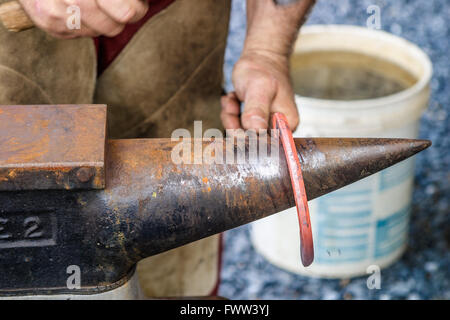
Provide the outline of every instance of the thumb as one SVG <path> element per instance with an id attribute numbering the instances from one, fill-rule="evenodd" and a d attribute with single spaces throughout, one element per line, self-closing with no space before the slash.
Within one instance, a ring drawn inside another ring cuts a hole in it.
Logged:
<path id="1" fill-rule="evenodd" d="M 276 84 L 269 78 L 265 77 L 261 77 L 248 82 L 248 85 L 244 94 L 244 110 L 241 117 L 241 122 L 244 129 L 252 129 L 256 130 L 268 128 L 269 115 L 271 106 L 276 94 Z"/>
<path id="2" fill-rule="evenodd" d="M 283 113 L 286 117 L 288 121 L 289 126 L 292 131 L 296 131 L 295 130 L 300 122 L 298 109 L 295 101 L 294 94 L 289 90 L 280 90 L 273 102 L 271 112 L 278 112 Z"/>

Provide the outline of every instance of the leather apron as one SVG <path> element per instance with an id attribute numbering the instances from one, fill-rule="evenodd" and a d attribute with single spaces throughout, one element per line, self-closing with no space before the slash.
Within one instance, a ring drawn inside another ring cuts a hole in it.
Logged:
<path id="1" fill-rule="evenodd" d="M 223 81 L 223 66 L 231 2 L 227 0 L 178 0 L 153 17 L 138 31 L 120 54 L 98 79 L 95 94 L 94 103 L 107 104 L 109 109 L 108 120 L 110 138 L 163 137 L 170 137 L 174 129 L 185 128 L 193 133 L 194 120 L 202 120 L 203 131 L 209 128 L 222 128 L 220 117 L 220 99 Z M 213 236 L 144 260 L 138 264 L 138 273 L 143 292 L 150 297 L 173 296 L 201 296 L 211 294 L 217 284 L 219 273 L 219 236 Z"/>
<path id="2" fill-rule="evenodd" d="M 202 120 L 203 130 L 210 128 L 222 128 L 220 120 L 220 98 L 222 91 L 224 49 L 225 51 L 231 0 L 178 0 L 153 17 L 138 31 L 120 54 L 96 81 L 96 67 L 95 48 L 91 39 L 61 40 L 54 39 L 37 29 L 28 30 L 18 34 L 8 32 L 0 28 L 0 104 L 30 104 L 99 103 L 108 105 L 108 129 L 110 138 L 169 137 L 174 129 L 183 128 L 193 131 L 194 120 Z M 141 261 L 138 265 L 138 275 L 145 294 L 150 297 L 187 296 L 200 296 L 210 294 L 216 286 L 219 274 L 219 236 L 213 236 Z"/>
<path id="3" fill-rule="evenodd" d="M 8 31 L 0 24 L 0 104 L 6 105 L 27 104 L 88 104 L 92 103 L 96 80 L 96 52 L 92 39 L 59 40 L 52 37 L 37 28 L 31 29 L 18 33 Z M 9 0 L 0 0 L 1 4 Z"/>
<path id="4" fill-rule="evenodd" d="M 173 130 L 180 128 L 192 129 L 194 120 L 202 120 L 204 128 L 221 128 L 219 99 L 222 91 L 222 78 L 223 59 L 228 29 L 230 0 L 178 0 L 153 17 L 138 31 L 120 54 L 104 72 L 98 80 L 95 97 L 95 102 L 108 104 L 109 110 L 109 132 L 111 138 L 170 137 Z"/>

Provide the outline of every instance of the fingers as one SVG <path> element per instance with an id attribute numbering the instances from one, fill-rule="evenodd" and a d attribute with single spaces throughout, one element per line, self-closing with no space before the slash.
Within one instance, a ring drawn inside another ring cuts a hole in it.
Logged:
<path id="1" fill-rule="evenodd" d="M 92 31 L 89 36 L 106 35 L 104 36 L 112 37 L 117 35 L 124 29 L 125 25 L 118 22 L 114 20 L 102 11 L 98 5 L 96 1 L 88 0 L 78 0 L 80 11 L 85 13 L 81 15 L 81 21 L 84 29 L 88 29 Z M 68 3 L 75 1 L 73 0 L 64 0 Z M 93 32 L 96 35 L 92 35 Z"/>
<path id="2" fill-rule="evenodd" d="M 285 87 L 284 90 L 280 90 L 273 102 L 271 110 L 271 113 L 278 112 L 283 113 L 286 117 L 288 121 L 289 126 L 292 131 L 295 131 L 300 122 L 298 110 L 295 100 L 294 95 L 288 87 Z"/>
<path id="3" fill-rule="evenodd" d="M 95 0 L 103 12 L 115 21 L 122 24 L 132 23 L 138 21 L 144 17 L 148 9 L 148 5 L 147 1 L 137 0 Z"/>
<path id="4" fill-rule="evenodd" d="M 36 26 L 48 32 L 48 33 L 57 35 L 66 32 L 67 30 L 61 18 L 60 18 L 65 12 L 66 7 L 63 2 L 55 0 L 42 1 L 32 0 L 20 0 L 21 5 L 27 13 Z"/>
<path id="5" fill-rule="evenodd" d="M 227 95 L 222 96 L 221 100 L 222 108 L 221 117 L 222 123 L 225 129 L 237 129 L 241 128 L 240 119 L 239 120 L 240 110 L 240 103 L 237 97 L 235 92 L 232 92 Z"/>
<path id="6" fill-rule="evenodd" d="M 292 89 L 289 83 L 281 83 L 273 79 L 261 76 L 257 78 L 251 78 L 248 83 L 242 94 L 245 105 L 241 118 L 242 127 L 245 129 L 255 129 L 253 130 L 266 129 L 269 127 L 270 114 L 276 112 L 280 112 L 284 114 L 288 120 L 289 125 L 292 132 L 296 129 L 299 123 L 299 116 Z M 232 113 L 236 116 L 238 114 Z M 233 102 L 227 102 L 230 104 Z"/>
<path id="7" fill-rule="evenodd" d="M 245 107 L 241 117 L 242 125 L 244 129 L 252 129 L 256 130 L 268 128 L 269 116 L 272 104 L 276 95 L 277 87 L 275 80 L 268 77 L 257 77 L 248 81 L 244 96 Z"/>
<path id="8" fill-rule="evenodd" d="M 80 37 L 92 37 L 101 35 L 114 36 L 118 34 L 122 31 L 126 24 L 135 22 L 143 18 L 148 9 L 147 1 L 135 0 L 28 0 L 19 0 L 22 6 L 36 26 L 53 36 L 66 39 Z M 69 19 L 78 19 L 78 27 L 71 27 L 69 24 Z M 67 10 L 76 5 L 77 10 Z"/>

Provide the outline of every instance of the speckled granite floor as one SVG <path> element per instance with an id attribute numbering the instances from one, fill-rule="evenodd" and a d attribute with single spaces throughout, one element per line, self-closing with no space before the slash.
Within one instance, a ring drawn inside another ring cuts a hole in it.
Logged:
<path id="1" fill-rule="evenodd" d="M 400 260 L 392 266 L 382 271 L 382 286 L 380 290 L 368 290 L 366 284 L 366 277 L 356 278 L 349 281 L 313 279 L 292 274 L 271 265 L 261 256 L 255 252 L 250 242 L 248 225 L 226 233 L 225 251 L 220 291 L 220 295 L 234 299 L 450 299 L 450 123 L 449 119 L 450 103 L 449 47 L 450 37 L 450 0 L 400 0 L 396 1 L 378 0 L 365 1 L 357 0 L 319 0 L 307 24 L 348 24 L 365 26 L 367 17 L 366 8 L 373 3 L 381 8 L 381 19 L 382 29 L 407 39 L 419 45 L 430 57 L 433 63 L 434 73 L 431 83 L 432 93 L 429 107 L 421 121 L 420 137 L 432 140 L 434 146 L 418 156 L 416 170 L 416 183 L 408 250 Z M 245 0 L 233 0 L 233 11 L 226 59 L 227 89 L 232 88 L 229 82 L 232 66 L 239 56 L 245 34 Z"/>

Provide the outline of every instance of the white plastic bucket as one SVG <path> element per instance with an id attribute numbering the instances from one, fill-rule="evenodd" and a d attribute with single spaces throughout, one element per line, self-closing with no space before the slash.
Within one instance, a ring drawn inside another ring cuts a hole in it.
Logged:
<path id="1" fill-rule="evenodd" d="M 256 250 L 272 263 L 280 268 L 296 273 L 329 278 L 347 278 L 366 274 L 367 268 L 373 264 L 382 268 L 391 264 L 399 258 L 406 248 L 414 173 L 414 159 L 409 159 L 379 173 L 330 194 L 309 202 L 315 249 L 315 259 L 311 267 L 305 268 L 300 264 L 299 233 L 296 209 L 292 208 L 252 224 L 251 238 Z M 324 26 L 307 26 L 302 29 L 295 47 L 295 53 L 334 51 L 345 51 L 377 57 L 396 64 L 411 73 L 418 80 L 413 86 L 394 94 L 374 99 L 343 101 L 296 97 L 299 108 L 301 123 L 294 136 L 337 137 L 382 137 L 417 138 L 419 119 L 429 100 L 429 84 L 432 72 L 432 65 L 426 54 L 414 44 L 385 32 L 353 26 L 329 25 Z"/>

